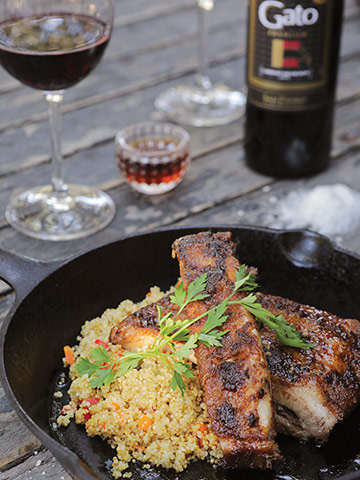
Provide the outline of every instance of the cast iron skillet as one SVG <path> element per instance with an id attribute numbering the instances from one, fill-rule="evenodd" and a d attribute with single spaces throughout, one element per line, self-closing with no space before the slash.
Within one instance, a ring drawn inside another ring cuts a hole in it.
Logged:
<path id="1" fill-rule="evenodd" d="M 178 237 L 210 228 L 169 229 L 131 237 L 97 248 L 63 263 L 45 264 L 3 252 L 0 256 L 0 276 L 16 290 L 16 301 L 4 324 L 0 337 L 1 363 L 1 380 L 15 410 L 30 429 L 57 458 L 73 477 L 83 480 L 111 478 L 107 468 L 114 452 L 101 440 L 87 438 L 83 427 L 74 425 L 53 431 L 51 426 L 60 406 L 53 401 L 52 391 L 61 389 L 66 394 L 67 385 L 60 387 L 62 349 L 64 345 L 75 344 L 80 327 L 85 321 L 99 315 L 108 307 L 116 307 L 125 297 L 137 301 L 144 297 L 150 286 L 156 284 L 166 289 L 177 280 L 178 264 L 170 255 L 172 241 Z M 231 230 L 240 262 L 259 267 L 259 281 L 262 291 L 277 294 L 322 308 L 345 317 L 358 317 L 360 310 L 360 258 L 335 248 L 324 237 L 305 231 L 278 231 L 256 228 L 228 227 L 212 227 L 212 231 Z M 215 470 L 205 462 L 196 462 L 181 474 L 160 469 L 142 470 L 140 465 L 134 464 L 133 479 L 170 480 L 223 480 L 228 479 L 251 480 L 325 480 L 339 477 L 345 480 L 360 478 L 358 454 L 360 450 L 360 407 L 350 418 L 337 426 L 326 445 L 319 449 L 314 443 L 302 444 L 288 437 L 278 438 L 286 463 L 273 472 L 255 472 Z"/>

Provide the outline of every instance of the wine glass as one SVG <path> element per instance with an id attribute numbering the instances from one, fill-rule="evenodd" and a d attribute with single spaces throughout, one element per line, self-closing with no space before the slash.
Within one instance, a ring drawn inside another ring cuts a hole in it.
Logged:
<path id="1" fill-rule="evenodd" d="M 24 84 L 42 91 L 47 103 L 49 120 L 53 169 L 51 185 L 30 189 L 11 199 L 6 211 L 6 218 L 11 225 L 24 234 L 37 238 L 48 240 L 68 240 L 82 237 L 93 233 L 103 228 L 114 218 L 115 206 L 110 196 L 99 190 L 79 185 L 67 185 L 64 180 L 60 141 L 61 123 L 61 114 L 60 109 L 63 98 L 64 90 L 78 83 L 90 73 L 98 64 L 110 39 L 114 12 L 114 0 L 59 0 L 55 1 L 43 0 L 0 0 L 0 63 L 14 77 Z"/>
<path id="2" fill-rule="evenodd" d="M 227 124 L 241 117 L 244 113 L 246 98 L 242 92 L 232 89 L 224 85 L 213 85 L 207 73 L 209 66 L 208 52 L 209 18 L 210 12 L 214 7 L 214 0 L 197 0 L 197 6 L 199 30 L 198 61 L 198 72 L 195 78 L 195 85 L 180 85 L 169 89 L 161 93 L 155 100 L 155 107 L 166 114 L 170 118 L 181 123 L 199 127 L 206 127 Z"/>

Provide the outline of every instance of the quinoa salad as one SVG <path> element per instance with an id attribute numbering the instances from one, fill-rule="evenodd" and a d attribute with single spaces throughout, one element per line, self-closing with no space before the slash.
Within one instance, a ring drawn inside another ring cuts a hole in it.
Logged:
<path id="1" fill-rule="evenodd" d="M 116 309 L 108 309 L 99 317 L 85 322 L 77 339 L 79 343 L 72 347 L 65 347 L 64 364 L 69 366 L 69 374 L 72 382 L 69 390 L 70 402 L 63 407 L 57 421 L 58 428 L 68 426 L 71 421 L 84 425 L 87 433 L 90 437 L 99 436 L 108 442 L 114 450 L 114 456 L 112 460 L 112 475 L 116 478 L 129 478 L 133 475 L 127 470 L 131 462 L 139 461 L 143 463 L 143 468 L 157 467 L 172 468 L 179 472 L 185 469 L 192 461 L 205 459 L 215 465 L 219 464 L 223 455 L 216 437 L 210 430 L 210 424 L 204 401 L 203 394 L 194 365 L 194 377 L 184 379 L 186 386 L 183 398 L 178 390 L 174 391 L 170 388 L 172 374 L 156 359 L 144 359 L 139 367 L 117 378 L 109 385 L 94 389 L 90 388 L 88 374 L 78 378 L 76 364 L 80 357 L 87 357 L 95 346 L 104 345 L 111 357 L 121 356 L 121 346 L 109 344 L 109 334 L 112 328 L 140 308 L 157 301 L 165 295 L 158 287 L 152 287 L 143 301 L 137 304 L 129 300 L 122 301 Z"/>

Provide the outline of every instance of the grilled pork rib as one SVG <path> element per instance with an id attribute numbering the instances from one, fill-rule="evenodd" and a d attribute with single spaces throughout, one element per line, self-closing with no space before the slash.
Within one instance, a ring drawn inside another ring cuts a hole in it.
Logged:
<path id="1" fill-rule="evenodd" d="M 357 320 L 345 319 L 318 309 L 276 296 L 258 294 L 258 300 L 265 308 L 275 315 L 282 314 L 288 322 L 293 324 L 308 340 L 316 345 L 313 349 L 306 350 L 279 346 L 275 332 L 262 324 L 258 324 L 270 372 L 276 411 L 276 422 L 278 431 L 289 434 L 303 440 L 314 438 L 320 442 L 325 441 L 336 423 L 352 411 L 360 399 L 360 324 Z"/>
<path id="2" fill-rule="evenodd" d="M 275 434 L 271 394 L 270 377 L 255 319 L 246 309 L 239 305 L 230 305 L 226 312 L 228 318 L 223 327 L 228 332 L 223 338 L 221 347 L 207 347 L 200 343 L 195 351 L 199 371 L 200 381 L 204 390 L 204 398 L 213 431 L 217 436 L 224 455 L 225 465 L 232 467 L 255 468 L 270 468 L 273 461 L 280 458 L 279 450 L 274 440 Z M 204 232 L 177 239 L 173 245 L 173 256 L 179 260 L 180 273 L 185 289 L 189 287 L 190 283 L 203 274 L 207 274 L 206 292 L 210 295 L 204 299 L 190 303 L 185 309 L 189 318 L 195 318 L 219 304 L 234 290 L 235 274 L 240 265 L 233 255 L 234 246 L 231 240 L 231 234 L 227 232 L 214 234 Z M 193 332 L 200 331 L 206 320 L 206 316 L 190 328 Z M 240 299 L 244 294 L 236 293 L 232 300 Z"/>

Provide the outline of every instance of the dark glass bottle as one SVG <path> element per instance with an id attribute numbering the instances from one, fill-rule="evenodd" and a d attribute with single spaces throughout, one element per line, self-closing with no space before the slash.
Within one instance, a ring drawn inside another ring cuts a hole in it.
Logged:
<path id="1" fill-rule="evenodd" d="M 249 17 L 247 78 L 248 82 L 248 98 L 246 110 L 245 139 L 246 162 L 253 169 L 266 175 L 278 177 L 299 177 L 314 174 L 326 168 L 329 162 L 332 133 L 333 115 L 343 8 L 343 0 L 250 0 Z"/>

